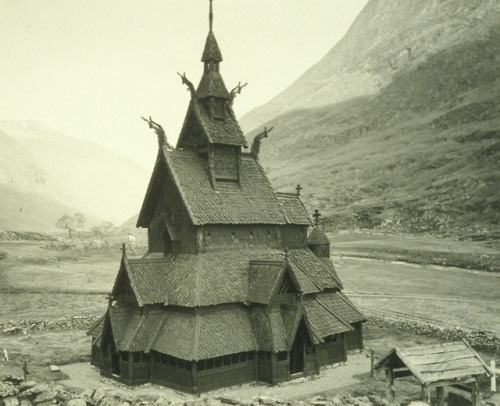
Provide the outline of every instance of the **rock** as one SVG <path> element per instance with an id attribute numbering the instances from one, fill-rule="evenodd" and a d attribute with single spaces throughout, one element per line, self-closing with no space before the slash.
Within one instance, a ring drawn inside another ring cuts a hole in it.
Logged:
<path id="1" fill-rule="evenodd" d="M 33 395 L 37 395 L 49 390 L 49 386 L 46 384 L 36 384 L 30 388 L 26 390 L 25 390 L 23 394 L 27 396 Z"/>
<path id="2" fill-rule="evenodd" d="M 1 382 L 0 380 L 0 398 L 3 397 L 15 396 L 18 392 L 18 390 L 12 383 L 8 382 Z"/>
<path id="3" fill-rule="evenodd" d="M 32 404 L 30 400 L 26 399 L 22 399 L 19 406 L 32 406 Z"/>
<path id="4" fill-rule="evenodd" d="M 18 387 L 19 392 L 23 392 L 24 391 L 32 388 L 33 387 L 37 385 L 38 384 L 34 381 L 23 381 Z"/>
<path id="5" fill-rule="evenodd" d="M 81 398 L 75 398 L 73 399 L 68 400 L 62 404 L 64 405 L 62 406 L 86 406 L 87 404 L 85 399 Z"/>
<path id="6" fill-rule="evenodd" d="M 51 372 L 56 372 L 60 371 L 60 368 L 56 365 L 50 365 L 49 368 Z"/>
<path id="7" fill-rule="evenodd" d="M 13 396 L 11 396 L 3 399 L 4 406 L 19 406 L 20 403 L 17 397 Z"/>
<path id="8" fill-rule="evenodd" d="M 260 404 L 263 404 L 268 406 L 272 406 L 276 405 L 276 400 L 273 398 L 266 396 L 260 396 L 259 399 Z"/>
<path id="9" fill-rule="evenodd" d="M 24 378 L 19 376 L 13 375 L 7 375 L 2 378 L 3 381 L 12 383 L 16 385 L 18 385 L 25 380 L 24 379 Z"/>
<path id="10" fill-rule="evenodd" d="M 58 391 L 53 389 L 49 389 L 38 394 L 33 401 L 34 404 L 39 404 L 47 402 L 50 403 L 56 403 L 56 399 L 58 394 Z"/>

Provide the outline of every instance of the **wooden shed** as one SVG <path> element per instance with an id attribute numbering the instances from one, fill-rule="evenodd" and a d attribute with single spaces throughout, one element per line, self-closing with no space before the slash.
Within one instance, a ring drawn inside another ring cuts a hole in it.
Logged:
<path id="1" fill-rule="evenodd" d="M 414 376 L 420 383 L 422 388 L 421 399 L 431 404 L 431 391 L 435 389 L 436 393 L 436 406 L 445 406 L 445 387 L 455 389 L 469 393 L 472 400 L 472 405 L 477 406 L 481 405 L 478 381 L 478 377 L 482 375 L 491 375 L 488 367 L 478 354 L 474 351 L 468 343 L 463 341 L 406 348 L 401 349 L 396 347 L 378 361 L 374 366 L 375 370 L 386 370 L 391 398 L 395 395 L 393 387 L 394 379 L 410 376 Z"/>

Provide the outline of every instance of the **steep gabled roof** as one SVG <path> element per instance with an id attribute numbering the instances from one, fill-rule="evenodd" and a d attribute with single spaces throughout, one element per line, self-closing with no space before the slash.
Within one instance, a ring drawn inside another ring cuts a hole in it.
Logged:
<path id="1" fill-rule="evenodd" d="M 309 331 L 314 344 L 318 344 L 323 343 L 325 337 L 353 330 L 352 326 L 337 315 L 334 308 L 327 306 L 324 302 L 313 297 L 306 297 L 303 299 L 304 311 L 304 315 L 307 327 Z"/>
<path id="2" fill-rule="evenodd" d="M 282 193 L 276 192 L 278 200 L 287 219 L 287 222 L 291 224 L 304 225 L 312 225 L 309 214 L 302 201 L 298 195 L 289 193 Z"/>
<path id="3" fill-rule="evenodd" d="M 283 261 L 270 261 L 266 262 L 258 261 L 250 261 L 250 264 L 248 274 L 249 283 L 248 294 L 248 301 L 253 303 L 268 304 L 271 300 L 276 291 L 278 285 L 285 270 L 284 263 Z"/>
<path id="4" fill-rule="evenodd" d="M 164 271 L 164 264 L 151 262 L 146 264 L 142 261 L 129 260 L 125 255 L 122 259 L 120 267 L 112 292 L 114 295 L 119 287 L 118 284 L 123 280 L 122 275 L 127 278 L 133 291 L 136 300 L 140 307 L 148 304 L 163 303 L 167 304 L 167 298 L 164 286 L 166 279 L 166 275 Z"/>
<path id="5" fill-rule="evenodd" d="M 300 288 L 301 292 L 305 294 L 310 293 L 320 292 L 326 289 L 336 288 L 341 289 L 342 287 L 336 274 L 333 265 L 330 260 L 324 261 L 307 250 L 291 250 L 288 257 L 288 262 Z"/>
<path id="6" fill-rule="evenodd" d="M 230 105 L 226 105 L 226 115 L 224 119 L 213 118 L 207 110 L 210 107 L 203 102 L 196 99 L 192 99 L 189 104 L 187 113 L 178 139 L 177 148 L 181 148 L 185 147 L 185 139 L 200 131 L 202 134 L 202 141 L 206 140 L 212 144 L 217 143 L 245 147 L 248 145 L 246 140 Z M 223 81 L 221 77 L 216 77 L 218 73 L 205 74 L 198 89 L 201 98 L 211 95 L 216 97 L 227 98 L 229 97 Z M 214 81 L 208 81 L 213 77 Z"/>
<path id="7" fill-rule="evenodd" d="M 230 95 L 226 87 L 222 77 L 220 73 L 212 70 L 204 73 L 196 90 L 196 95 L 199 100 L 206 97 L 215 97 L 227 99 L 230 99 Z M 222 120 L 213 120 L 217 122 Z M 238 127 L 239 130 L 239 124 Z"/>
<path id="8" fill-rule="evenodd" d="M 242 156 L 241 163 L 241 173 L 239 182 L 218 182 L 214 189 L 211 184 L 208 162 L 194 151 L 168 151 L 165 147 L 164 152 L 167 165 L 179 190 L 194 225 L 213 224 L 286 224 L 286 220 L 276 196 L 268 179 L 259 163 L 252 156 Z"/>

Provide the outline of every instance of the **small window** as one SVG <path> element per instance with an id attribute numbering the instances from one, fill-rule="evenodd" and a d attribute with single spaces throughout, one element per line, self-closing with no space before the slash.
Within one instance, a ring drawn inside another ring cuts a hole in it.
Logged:
<path id="1" fill-rule="evenodd" d="M 248 353 L 246 352 L 242 353 L 240 355 L 240 362 L 246 362 L 248 357 Z"/>
<path id="2" fill-rule="evenodd" d="M 215 368 L 221 367 L 222 365 L 222 357 L 219 357 L 215 358 Z"/>

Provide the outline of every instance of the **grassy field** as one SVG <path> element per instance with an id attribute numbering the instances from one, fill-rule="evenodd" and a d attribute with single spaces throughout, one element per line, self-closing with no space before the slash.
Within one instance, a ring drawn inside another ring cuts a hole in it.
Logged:
<path id="1" fill-rule="evenodd" d="M 360 232 L 358 233 L 329 233 L 329 238 L 333 245 L 333 253 L 350 256 L 388 260 L 394 260 L 419 264 L 430 264 L 457 267 L 495 272 L 500 272 L 500 241 L 462 241 L 451 239 L 436 238 L 428 236 L 424 237 L 405 235 L 395 235 Z"/>
<path id="2" fill-rule="evenodd" d="M 445 327 L 453 327 L 458 326 L 493 332 L 500 336 L 500 274 L 463 270 L 445 267 L 430 266 L 341 257 L 334 257 L 334 262 L 348 296 L 367 313 L 383 311 L 388 314 L 405 315 L 413 319 L 420 318 L 423 322 L 432 321 Z"/>

